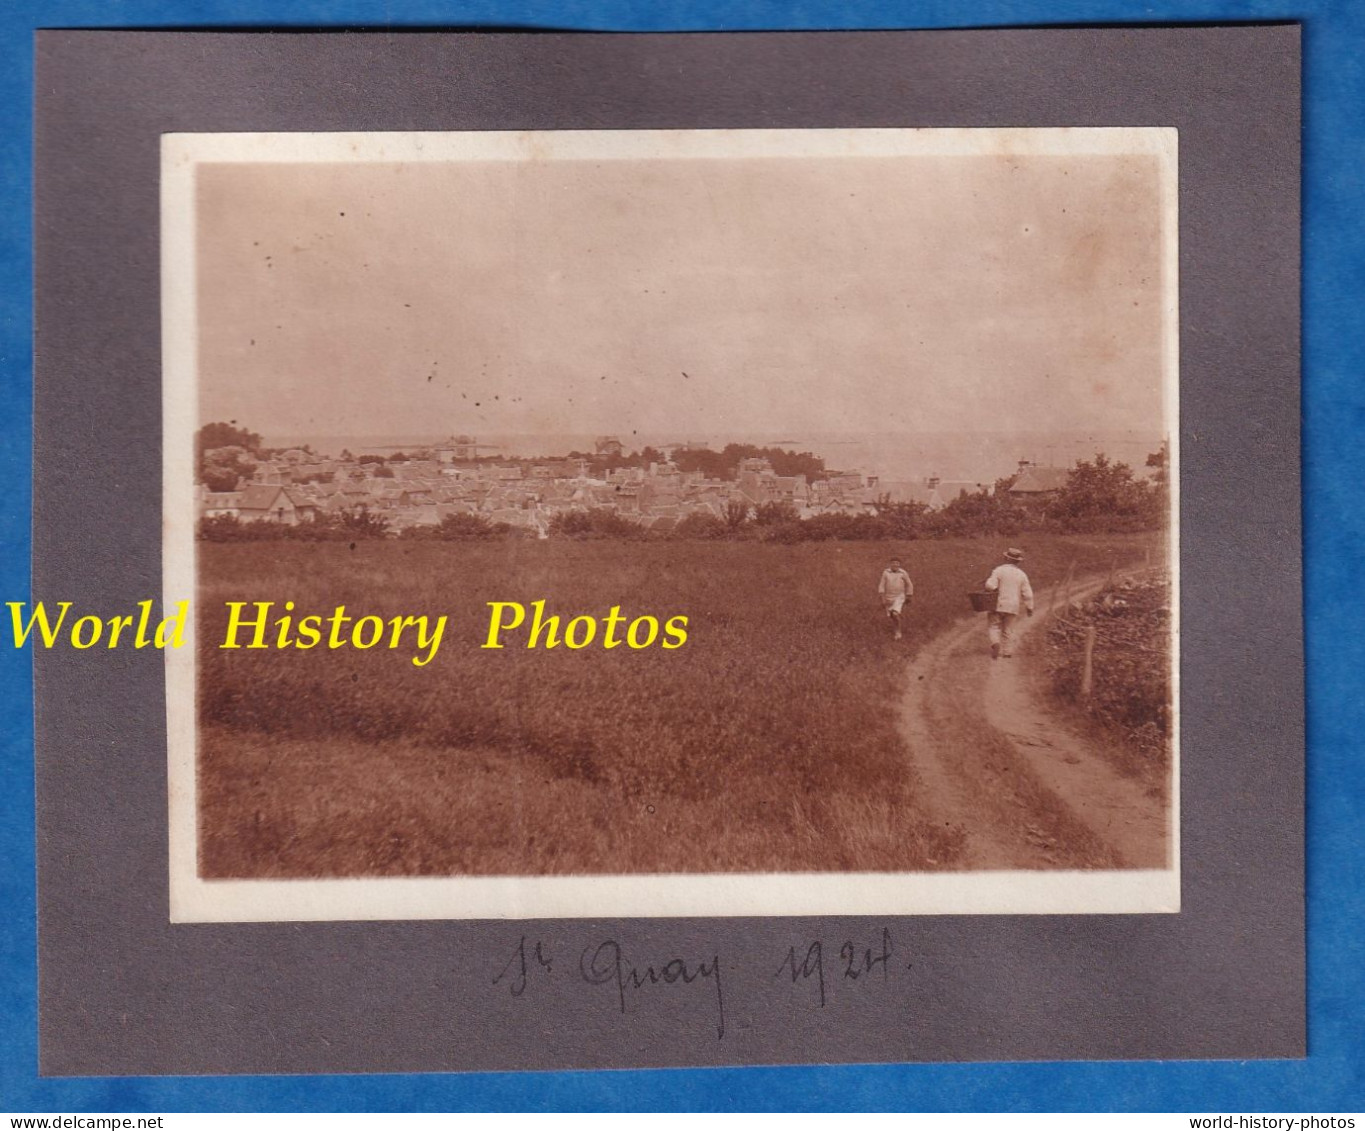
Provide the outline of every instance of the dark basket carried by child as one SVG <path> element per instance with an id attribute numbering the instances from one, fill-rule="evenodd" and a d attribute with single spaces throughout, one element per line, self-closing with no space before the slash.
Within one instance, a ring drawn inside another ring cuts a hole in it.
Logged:
<path id="1" fill-rule="evenodd" d="M 976 612 L 995 612 L 998 592 L 994 590 L 980 590 L 967 593 L 972 609 Z"/>

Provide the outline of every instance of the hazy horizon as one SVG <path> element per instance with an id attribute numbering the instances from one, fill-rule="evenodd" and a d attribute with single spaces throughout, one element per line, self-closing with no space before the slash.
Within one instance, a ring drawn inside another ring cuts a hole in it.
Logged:
<path id="1" fill-rule="evenodd" d="M 560 457 L 573 450 L 591 451 L 597 435 L 617 435 L 627 452 L 687 441 L 702 443 L 716 450 L 731 442 L 783 447 L 820 456 L 830 469 L 857 470 L 891 479 L 913 479 L 935 475 L 951 480 L 987 483 L 1013 472 L 1022 458 L 1044 466 L 1069 467 L 1100 452 L 1143 473 L 1146 456 L 1161 447 L 1161 437 L 1004 433 L 833 434 L 798 436 L 720 433 L 686 436 L 675 434 L 601 433 L 477 434 L 474 438 L 487 447 L 481 458 Z M 274 448 L 310 446 L 321 455 L 336 457 L 345 449 L 354 454 L 384 454 L 386 450 L 433 446 L 451 437 L 449 433 L 400 434 L 364 433 L 329 435 L 261 431 L 264 446 Z M 249 421 L 241 424 L 260 432 Z"/>

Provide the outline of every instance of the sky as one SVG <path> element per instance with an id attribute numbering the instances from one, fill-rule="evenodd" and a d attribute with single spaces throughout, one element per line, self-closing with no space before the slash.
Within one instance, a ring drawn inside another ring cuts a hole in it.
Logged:
<path id="1" fill-rule="evenodd" d="M 211 163 L 198 166 L 196 185 L 200 421 L 231 420 L 266 435 L 611 434 L 763 436 L 994 431 L 1162 435 L 1160 222 L 1157 160 L 1149 156 L 970 156 L 486 160 L 413 163 Z"/>

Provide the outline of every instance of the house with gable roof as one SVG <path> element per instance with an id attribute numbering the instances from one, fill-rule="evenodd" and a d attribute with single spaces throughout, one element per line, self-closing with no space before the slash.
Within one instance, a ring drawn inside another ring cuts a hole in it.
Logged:
<path id="1" fill-rule="evenodd" d="M 266 485 L 252 484 L 237 493 L 236 514 L 243 521 L 271 521 L 292 525 L 311 520 L 317 516 L 318 506 L 298 492 L 277 484 Z"/>
<path id="2" fill-rule="evenodd" d="M 1026 506 L 1042 506 L 1066 487 L 1070 471 L 1065 468 L 1040 466 L 1021 459 L 1017 476 L 1009 489 L 1009 498 Z"/>

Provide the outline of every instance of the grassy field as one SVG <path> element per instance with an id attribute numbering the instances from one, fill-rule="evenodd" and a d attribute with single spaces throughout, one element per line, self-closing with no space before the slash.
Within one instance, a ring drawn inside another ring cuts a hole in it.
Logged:
<path id="1" fill-rule="evenodd" d="M 908 543 L 810 543 L 787 547 L 747 543 L 500 542 L 487 544 L 398 542 L 199 544 L 200 871 L 207 877 L 752 871 L 909 870 L 951 866 L 959 847 L 917 803 L 896 716 L 905 664 L 917 644 L 969 611 L 965 597 L 999 559 L 997 542 L 965 539 Z M 347 606 L 350 614 L 451 616 L 446 638 L 428 667 L 413 667 L 410 650 L 222 651 L 227 601 L 294 600 L 296 616 Z M 537 600 L 564 614 L 687 615 L 689 639 L 681 649 L 483 650 L 490 601 Z M 1142 560 L 1147 542 L 1139 537 L 1031 536 L 1027 566 L 1035 585 Z M 875 590 L 878 576 L 892 550 L 899 551 L 917 586 L 905 641 L 892 642 Z"/>

